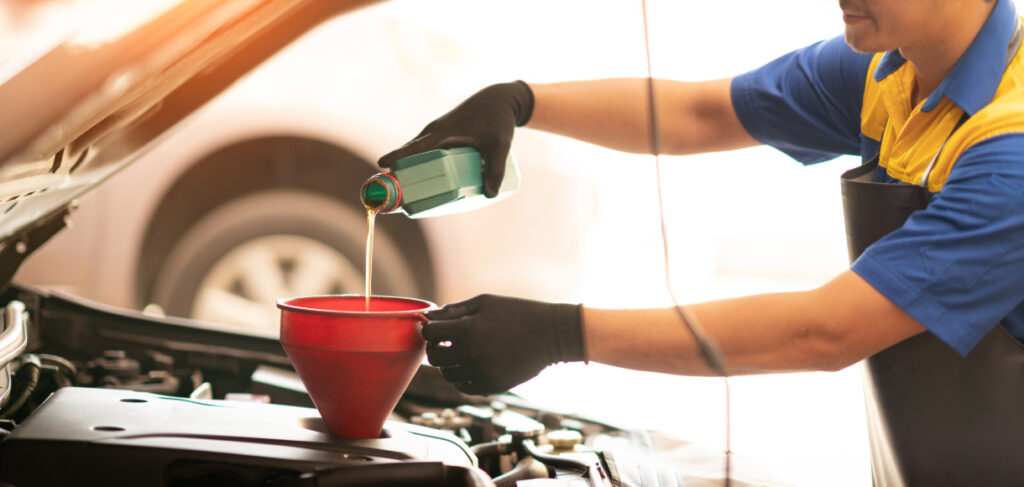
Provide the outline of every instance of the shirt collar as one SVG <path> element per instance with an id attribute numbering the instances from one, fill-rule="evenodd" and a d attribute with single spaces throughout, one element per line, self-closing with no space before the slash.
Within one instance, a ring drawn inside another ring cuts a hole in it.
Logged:
<path id="1" fill-rule="evenodd" d="M 922 106 L 922 111 L 926 112 L 935 108 L 944 95 L 959 106 L 968 114 L 972 115 L 986 105 L 991 102 L 1000 83 L 1007 64 L 1007 49 L 1016 32 L 1018 20 L 1013 0 L 999 0 L 990 16 L 982 27 L 972 43 L 947 76 L 926 100 Z M 874 73 L 875 80 L 880 81 L 893 73 L 905 64 L 905 59 L 897 50 L 886 52 Z"/>

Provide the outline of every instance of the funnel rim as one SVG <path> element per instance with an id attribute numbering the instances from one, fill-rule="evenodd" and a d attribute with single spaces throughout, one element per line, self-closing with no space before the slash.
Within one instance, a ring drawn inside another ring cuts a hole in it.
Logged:
<path id="1" fill-rule="evenodd" d="M 276 301 L 276 305 L 279 309 L 292 312 L 330 316 L 367 317 L 420 317 L 425 313 L 439 308 L 435 303 L 423 299 L 385 295 L 371 295 L 371 299 L 381 298 L 406 302 L 419 303 L 425 305 L 421 308 L 406 310 L 370 311 L 350 310 L 340 310 L 317 308 L 298 305 L 292 303 L 295 301 L 322 298 L 355 298 L 364 299 L 365 295 L 353 294 L 326 294 L 322 295 L 312 295 L 281 298 Z"/>

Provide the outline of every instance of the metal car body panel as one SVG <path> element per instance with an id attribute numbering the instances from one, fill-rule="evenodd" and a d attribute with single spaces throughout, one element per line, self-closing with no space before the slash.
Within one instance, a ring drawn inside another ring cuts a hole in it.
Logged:
<path id="1" fill-rule="evenodd" d="M 86 35 L 66 41 L 0 85 L 0 105 L 5 106 L 0 123 L 6 129 L 0 137 L 0 193 L 5 205 L 0 237 L 7 240 L 40 216 L 68 204 L 90 186 L 104 179 L 123 167 L 165 131 L 241 76 L 266 56 L 329 15 L 329 9 L 338 12 L 371 3 L 367 1 L 334 2 L 296 1 L 243 1 L 221 2 L 184 1 L 130 33 L 106 41 Z M 278 23 L 289 15 L 305 18 L 306 22 Z M 247 44 L 246 40 L 258 32 L 263 34 L 259 43 Z"/>

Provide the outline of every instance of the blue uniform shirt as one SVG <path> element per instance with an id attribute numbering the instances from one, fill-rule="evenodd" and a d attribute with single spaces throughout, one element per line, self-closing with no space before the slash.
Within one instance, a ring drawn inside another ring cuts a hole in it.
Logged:
<path id="1" fill-rule="evenodd" d="M 1007 51 L 1019 22 L 1012 0 L 1000 0 L 981 31 L 941 85 L 919 106 L 911 107 L 908 87 L 914 86 L 913 70 L 897 51 L 872 56 L 854 53 L 841 36 L 794 51 L 760 68 L 733 79 L 732 100 L 741 123 L 756 140 L 779 149 L 806 165 L 832 159 L 842 154 L 859 155 L 866 161 L 879 156 L 878 180 L 898 184 L 920 184 L 924 175 L 932 199 L 927 209 L 915 212 L 901 228 L 869 247 L 851 269 L 963 356 L 1000 321 L 1018 338 L 1024 338 L 1024 55 Z M 924 169 L 945 141 L 940 157 L 930 172 Z M 971 117 L 950 137 L 951 130 L 965 113 Z"/>

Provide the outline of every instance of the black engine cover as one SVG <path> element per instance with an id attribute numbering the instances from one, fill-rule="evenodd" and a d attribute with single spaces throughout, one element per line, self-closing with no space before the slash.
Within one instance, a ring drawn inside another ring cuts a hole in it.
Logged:
<path id="1" fill-rule="evenodd" d="M 421 471 L 435 479 L 423 478 L 407 485 L 480 485 L 477 481 L 453 482 L 453 477 L 475 477 L 476 458 L 459 438 L 436 430 L 398 422 L 388 422 L 380 439 L 351 439 L 329 435 L 316 409 L 288 406 L 191 399 L 119 390 L 80 388 L 62 388 L 54 394 L 0 444 L 0 479 L 18 486 L 93 485 L 319 485 L 300 480 L 314 477 L 344 479 L 348 471 L 364 485 L 405 485 L 396 478 L 389 484 L 388 475 L 407 478 Z M 352 485 L 341 480 L 332 485 Z"/>

